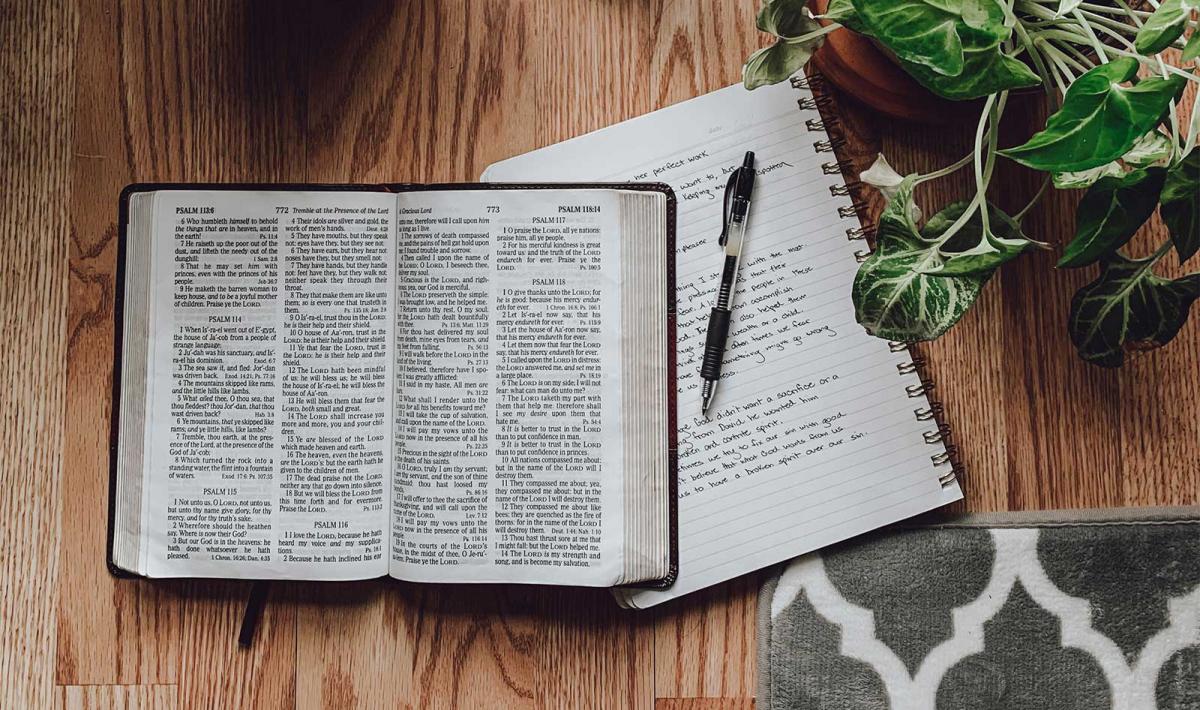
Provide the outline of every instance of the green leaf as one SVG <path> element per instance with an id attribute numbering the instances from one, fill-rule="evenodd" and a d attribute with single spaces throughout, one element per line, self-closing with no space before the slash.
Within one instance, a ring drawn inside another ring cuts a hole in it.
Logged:
<path id="1" fill-rule="evenodd" d="M 782 38 L 796 38 L 820 28 L 820 24 L 815 21 L 807 10 L 807 0 L 766 0 L 760 9 L 757 19 L 757 26 L 759 30 Z"/>
<path id="2" fill-rule="evenodd" d="M 1004 54 L 996 47 L 979 51 L 964 47 L 964 70 L 959 76 L 951 77 L 936 73 L 923 66 L 907 62 L 900 62 L 905 71 L 934 93 L 951 100 L 967 100 L 981 97 L 1004 90 L 1035 86 L 1041 84 L 1041 79 L 1021 61 Z"/>
<path id="3" fill-rule="evenodd" d="M 1126 173 L 1123 165 L 1132 168 L 1150 167 L 1157 164 L 1163 164 L 1169 159 L 1173 151 L 1170 139 L 1155 130 L 1136 140 L 1131 148 L 1120 159 L 1097 167 L 1075 172 L 1057 172 L 1052 175 L 1052 182 L 1057 189 L 1076 189 L 1089 187 L 1101 178 L 1111 176 L 1120 177 Z"/>
<path id="4" fill-rule="evenodd" d="M 1161 195 L 1161 215 L 1170 232 L 1173 243 L 1181 262 L 1185 261 L 1196 253 L 1200 246 L 1200 148 L 1194 148 L 1184 159 L 1168 170 Z"/>
<path id="5" fill-rule="evenodd" d="M 1186 62 L 1193 60 L 1200 56 L 1200 28 L 1194 31 L 1184 48 L 1181 57 L 1181 61 Z"/>
<path id="6" fill-rule="evenodd" d="M 1164 0 L 1137 33 L 1134 44 L 1136 51 L 1147 56 L 1163 51 L 1182 35 L 1188 24 L 1192 10 L 1200 9 L 1200 3 L 1192 0 Z"/>
<path id="7" fill-rule="evenodd" d="M 1127 166 L 1133 168 L 1149 167 L 1158 164 L 1165 164 L 1170 158 L 1173 153 L 1173 148 L 1170 138 L 1155 130 L 1137 139 L 1134 144 L 1120 159 Z"/>
<path id="8" fill-rule="evenodd" d="M 823 36 L 811 42 L 794 42 L 780 38 L 771 46 L 758 50 L 747 61 L 743 68 L 743 83 L 746 88 L 752 90 L 763 86 L 775 84 L 786 80 L 803 67 L 823 42 Z"/>
<path id="9" fill-rule="evenodd" d="M 887 339 L 909 341 L 933 339 L 941 335 L 958 320 L 974 302 L 991 273 L 960 276 L 932 276 L 921 272 L 942 262 L 936 243 L 922 240 L 909 214 L 914 176 L 908 176 L 881 216 L 878 229 L 877 249 L 860 267 L 853 284 L 852 294 L 857 320 L 871 334 Z"/>
<path id="10" fill-rule="evenodd" d="M 1131 148 L 1136 140 L 1154 128 L 1171 101 L 1185 86 L 1187 79 L 1181 76 L 1148 78 L 1128 87 L 1120 84 L 1135 78 L 1139 61 L 1130 57 L 1122 57 L 1092 69 L 1080 76 L 1067 90 L 1061 109 L 1050 117 L 1045 128 L 1023 145 L 999 151 L 1003 155 L 1031 168 L 1051 172 L 1080 171 L 1103 165 L 1120 157 Z"/>
<path id="11" fill-rule="evenodd" d="M 942 264 L 922 269 L 922 273 L 941 276 L 953 276 L 973 274 L 988 276 L 1002 264 L 1018 256 L 1039 243 L 1028 239 L 1022 233 L 1019 225 L 1008 215 L 994 205 L 988 204 L 989 230 L 984 234 L 981 212 L 977 210 L 954 236 L 940 248 Z M 951 204 L 930 218 L 921 232 L 922 240 L 937 241 L 964 212 L 969 203 L 964 200 Z"/>
<path id="12" fill-rule="evenodd" d="M 863 25 L 853 4 L 852 0 L 830 0 L 826 10 L 822 17 L 839 24 L 859 34 L 869 35 L 867 28 Z"/>
<path id="13" fill-rule="evenodd" d="M 822 28 L 807 12 L 804 0 L 770 0 L 762 6 L 757 19 L 758 28 L 778 37 L 773 44 L 757 51 L 748 59 L 743 68 L 743 83 L 748 90 L 784 81 L 805 65 L 824 40 L 824 35 L 811 36 Z"/>
<path id="14" fill-rule="evenodd" d="M 964 48 L 961 33 L 972 29 L 982 38 L 988 38 L 982 44 L 989 48 L 999 46 L 1012 32 L 1006 24 L 1004 11 L 996 0 L 852 0 L 861 21 L 871 35 L 889 48 L 901 60 L 926 67 L 937 74 L 957 76 L 963 73 L 965 66 Z"/>
<path id="15" fill-rule="evenodd" d="M 1186 320 L 1190 307 L 1200 294 L 1200 274 L 1193 274 L 1172 280 L 1159 277 L 1151 271 L 1155 258 L 1131 260 L 1117 253 L 1112 260 L 1105 262 L 1098 278 L 1078 291 L 1072 300 L 1068 324 L 1070 336 L 1080 356 L 1088 362 L 1107 367 L 1118 367 L 1123 363 L 1125 351 L 1152 349 L 1166 344 L 1176 335 Z"/>
<path id="16" fill-rule="evenodd" d="M 1067 245 L 1057 267 L 1080 267 L 1094 262 L 1127 243 L 1155 210 L 1167 171 L 1160 166 L 1132 171 L 1120 177 L 1106 177 L 1099 180 L 1088 189 L 1078 206 L 1076 214 L 1076 237 Z"/>
<path id="17" fill-rule="evenodd" d="M 858 175 L 860 181 L 877 189 L 887 202 L 894 199 L 901 190 L 907 185 L 906 180 L 912 181 L 916 179 L 916 175 L 902 176 L 895 171 L 881 152 L 869 167 Z M 922 214 L 921 210 L 911 198 L 909 202 L 910 214 L 910 221 L 916 224 L 921 218 Z"/>
<path id="18" fill-rule="evenodd" d="M 1057 172 L 1052 174 L 1052 182 L 1057 189 L 1079 189 L 1089 187 L 1101 178 L 1113 176 L 1118 177 L 1123 175 L 1124 171 L 1118 162 L 1114 161 L 1098 167 L 1082 171 L 1066 172 Z"/>

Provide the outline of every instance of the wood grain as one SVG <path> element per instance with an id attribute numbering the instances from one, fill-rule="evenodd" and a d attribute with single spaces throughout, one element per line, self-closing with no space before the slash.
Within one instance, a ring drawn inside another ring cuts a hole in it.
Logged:
<path id="1" fill-rule="evenodd" d="M 70 194 L 72 92 L 77 15 L 67 2 L 7 2 L 0 11 L 0 121 L 0 397 L 0 673 L 0 707 L 45 707 L 52 704 L 55 618 L 54 593 L 59 583 L 58 538 L 64 380 L 67 245 L 69 228 L 66 197 Z"/>
<path id="2" fill-rule="evenodd" d="M 125 63 L 127 32 L 123 8 L 90 2 L 81 6 L 76 56 L 75 113 L 62 118 L 73 126 L 72 190 L 69 195 L 70 213 L 70 302 L 67 314 L 67 406 L 63 417 L 65 429 L 63 487 L 70 494 L 62 496 L 61 567 L 70 571 L 62 577 L 58 592 L 58 607 L 56 683 L 67 685 L 100 684 L 167 684 L 175 682 L 179 633 L 178 607 L 157 585 L 139 582 L 124 584 L 112 579 L 104 565 L 105 538 L 97 532 L 107 527 L 108 460 L 116 238 L 116 218 L 112 193 L 136 178 L 139 148 L 130 125 L 130 75 Z"/>
<path id="3" fill-rule="evenodd" d="M 177 700 L 177 687 L 172 685 L 95 685 L 75 686 L 58 686 L 54 706 L 55 710 L 174 710 L 180 706 Z"/>
<path id="4" fill-rule="evenodd" d="M 754 698 L 659 698 L 655 704 L 655 710 L 753 710 L 756 706 Z"/>
<path id="5" fill-rule="evenodd" d="M 754 4 L 709 0 L 577 0 L 193 3 L 122 0 L 37 2 L 17 0 L 0 9 L 0 114 L 2 361 L 3 410 L 0 581 L 0 707 L 620 707 L 710 710 L 753 707 L 755 574 L 644 614 L 618 610 L 602 592 L 385 583 L 275 586 L 254 648 L 235 647 L 246 584 L 113 580 L 103 566 L 117 192 L 134 180 L 434 181 L 475 179 L 486 164 L 736 82 L 741 62 L 762 40 L 753 29 Z M 1197 503 L 1200 489 L 1200 320 L 1194 316 L 1173 344 L 1113 372 L 1079 363 L 1063 331 L 1070 297 L 1094 270 L 1055 272 L 1050 255 L 1032 255 L 1004 268 L 966 318 L 943 339 L 921 347 L 963 449 L 968 510 Z M 938 168 L 967 152 L 970 127 L 931 130 L 883 120 L 845 96 L 839 98 L 849 157 L 860 170 L 881 150 L 902 171 Z M 1061 243 L 1073 225 L 1073 197 L 1058 194 L 1029 215 L 1028 232 Z M 1000 205 L 1017 209 L 1037 187 L 1036 175 L 1002 164 Z M 1013 102 L 1002 140 L 1016 143 L 1045 114 L 1036 99 Z M 961 174 L 921 188 L 927 209 L 967 194 L 971 181 Z M 1156 222 L 1136 242 L 1144 249 L 1165 234 Z M 869 218 L 882 208 L 877 196 L 863 193 Z"/>
<path id="6" fill-rule="evenodd" d="M 116 684 L 179 683 L 182 699 L 228 707 L 248 699 L 277 702 L 294 697 L 295 608 L 285 604 L 272 609 L 271 635 L 279 644 L 251 654 L 239 652 L 233 642 L 247 587 L 224 583 L 170 583 L 112 579 L 104 565 L 111 377 L 117 194 L 130 181 L 302 180 L 304 175 L 302 86 L 306 65 L 293 53 L 300 43 L 299 19 L 281 3 L 183 5 L 109 2 L 85 4 L 79 41 L 78 111 L 74 117 L 77 160 L 73 195 L 66 424 L 67 436 L 63 507 L 62 581 L 59 587 L 59 608 L 57 681 L 62 684 Z M 204 673 L 180 673 L 180 668 L 205 668 Z"/>
<path id="7" fill-rule="evenodd" d="M 760 574 L 753 574 L 712 589 L 702 591 L 656 610 L 656 697 L 753 697 L 755 689 L 755 613 Z"/>

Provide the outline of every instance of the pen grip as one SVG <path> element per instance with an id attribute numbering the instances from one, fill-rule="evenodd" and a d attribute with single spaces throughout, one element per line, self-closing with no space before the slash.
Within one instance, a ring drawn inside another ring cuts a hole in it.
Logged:
<path id="1" fill-rule="evenodd" d="M 719 378 L 731 319 L 731 310 L 722 308 L 713 308 L 710 312 L 710 316 L 700 373 L 702 378 L 708 380 L 715 380 Z"/>

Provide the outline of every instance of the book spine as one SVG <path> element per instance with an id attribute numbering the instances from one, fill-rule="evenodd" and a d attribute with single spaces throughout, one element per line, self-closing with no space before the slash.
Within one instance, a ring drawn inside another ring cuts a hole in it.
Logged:
<path id="1" fill-rule="evenodd" d="M 797 76 L 790 79 L 792 87 L 806 93 L 796 101 L 800 111 L 818 111 L 821 118 L 805 120 L 806 130 L 820 135 L 813 145 L 815 152 L 830 154 L 833 159 L 821 165 L 822 173 L 843 175 L 843 184 L 830 187 L 831 196 L 851 198 L 848 203 L 837 207 L 839 218 L 855 221 L 844 230 L 849 241 L 861 241 L 864 248 L 855 252 L 854 257 L 860 263 L 866 261 L 872 253 L 870 243 L 876 231 L 873 226 L 865 224 L 860 218 L 867 203 L 855 196 L 856 188 L 860 185 L 853 162 L 838 154 L 847 143 L 838 121 L 833 95 L 828 91 L 823 78 L 818 72 L 813 71 L 806 76 Z M 897 341 L 887 341 L 890 352 L 907 354 L 907 358 L 896 365 L 899 376 L 917 375 L 918 382 L 904 386 L 908 398 L 924 400 L 924 405 L 913 409 L 914 418 L 922 422 L 930 422 L 933 428 L 922 432 L 924 443 L 941 449 L 930 455 L 931 464 L 937 473 L 939 483 L 944 487 L 950 486 L 963 477 L 963 469 L 957 448 L 952 441 L 952 430 L 946 422 L 943 404 L 929 397 L 935 385 L 927 372 L 925 359 L 913 350 L 910 344 Z"/>

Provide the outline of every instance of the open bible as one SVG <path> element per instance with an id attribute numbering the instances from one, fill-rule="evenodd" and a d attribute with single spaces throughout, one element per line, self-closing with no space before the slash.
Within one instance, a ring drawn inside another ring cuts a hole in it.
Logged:
<path id="1" fill-rule="evenodd" d="M 668 586 L 675 576 L 674 195 L 662 183 L 320 186 L 132 185 L 121 194 L 108 561 L 113 573 L 163 577 L 341 580 L 389 576 L 412 581 Z"/>

